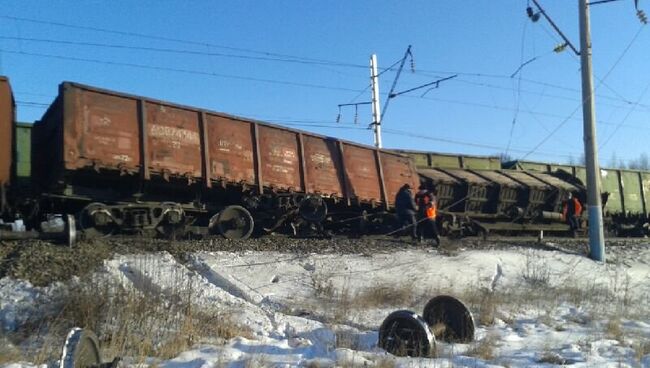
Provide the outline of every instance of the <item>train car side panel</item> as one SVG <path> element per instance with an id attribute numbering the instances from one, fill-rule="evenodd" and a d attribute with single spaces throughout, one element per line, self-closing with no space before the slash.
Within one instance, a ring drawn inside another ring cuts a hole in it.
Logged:
<path id="1" fill-rule="evenodd" d="M 382 200 L 378 170 L 373 150 L 369 148 L 359 147 L 345 144 L 343 151 L 346 175 L 349 183 L 350 197 L 360 200 L 372 202 L 372 201 L 379 202 Z"/>
<path id="2" fill-rule="evenodd" d="M 417 167 L 430 167 L 429 158 L 430 155 L 426 153 L 421 153 L 413 152 L 407 154 L 411 157 L 412 157 Z"/>
<path id="3" fill-rule="evenodd" d="M 16 127 L 15 142 L 16 148 L 15 153 L 16 177 L 17 181 L 29 181 L 31 174 L 31 138 L 32 124 L 24 123 L 17 123 Z"/>
<path id="4" fill-rule="evenodd" d="M 4 77 L 0 77 L 0 186 L 9 185 L 11 178 L 11 173 L 12 151 L 14 146 L 13 141 L 15 135 L 14 132 L 15 106 L 10 84 L 8 79 Z"/>
<path id="5" fill-rule="evenodd" d="M 393 204 L 396 195 L 399 190 L 404 184 L 408 184 L 413 188 L 417 188 L 419 183 L 418 175 L 413 166 L 409 158 L 399 156 L 384 152 L 380 153 L 382 167 L 384 176 L 384 184 L 388 203 Z"/>
<path id="6" fill-rule="evenodd" d="M 258 130 L 259 132 L 260 155 L 263 185 L 267 187 L 273 187 L 278 189 L 299 191 L 301 187 L 299 155 L 297 133 L 281 129 L 260 125 Z"/>
<path id="7" fill-rule="evenodd" d="M 251 123 L 210 114 L 207 114 L 207 129 L 210 163 L 210 170 L 212 179 L 219 180 L 225 180 L 232 183 L 238 183 L 242 182 L 253 186 L 256 182 L 256 178 L 254 156 L 254 146 Z"/>
<path id="8" fill-rule="evenodd" d="M 146 106 L 147 147 L 150 167 L 153 172 L 166 173 L 177 176 L 182 176 L 190 178 L 202 178 L 201 143 L 199 121 L 197 112 L 164 105 L 147 101 Z"/>
<path id="9" fill-rule="evenodd" d="M 621 186 L 623 189 L 623 198 L 625 210 L 627 213 L 634 214 L 643 214 L 644 210 L 643 205 L 643 197 L 641 191 L 642 189 L 639 182 L 638 176 L 638 172 L 628 171 L 620 171 Z"/>
<path id="10" fill-rule="evenodd" d="M 608 199 L 604 209 L 605 214 L 613 214 L 620 213 L 623 211 L 619 181 L 618 174 L 616 170 L 609 170 L 601 169 L 601 191 L 610 193 Z"/>
<path id="11" fill-rule="evenodd" d="M 490 170 L 500 170 L 501 166 L 499 158 L 489 157 L 479 157 L 465 156 L 461 156 L 462 163 L 462 167 L 467 169 Z"/>
<path id="12" fill-rule="evenodd" d="M 140 161 L 140 149 L 136 102 L 135 100 L 82 89 L 65 83 L 63 87 L 64 99 L 64 149 L 65 169 L 74 170 L 86 167 L 90 167 L 110 169 L 119 169 L 132 172 L 138 172 Z M 56 117 L 47 124 L 56 125 Z"/>
<path id="13" fill-rule="evenodd" d="M 344 189 L 341 175 L 342 173 L 340 156 L 337 145 L 335 140 L 306 135 L 303 136 L 304 145 L 305 167 L 307 180 L 306 187 L 308 192 L 330 195 L 336 197 L 343 197 Z"/>
<path id="14" fill-rule="evenodd" d="M 641 188 L 644 201 L 644 208 L 647 216 L 650 211 L 650 172 L 640 172 L 639 175 L 640 175 L 641 183 Z"/>

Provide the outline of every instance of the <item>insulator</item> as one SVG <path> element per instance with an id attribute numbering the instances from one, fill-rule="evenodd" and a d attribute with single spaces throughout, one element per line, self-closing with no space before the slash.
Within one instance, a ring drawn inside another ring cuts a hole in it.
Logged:
<path id="1" fill-rule="evenodd" d="M 358 105 L 355 105 L 355 109 L 354 124 L 357 124 L 358 122 Z"/>
<path id="2" fill-rule="evenodd" d="M 526 12 L 529 18 L 532 18 L 534 14 L 533 10 L 529 5 L 526 9 Z"/>
<path id="3" fill-rule="evenodd" d="M 648 23 L 648 20 L 646 15 L 643 10 L 638 10 L 637 12 L 637 16 L 639 19 L 641 23 L 646 24 Z"/>
<path id="4" fill-rule="evenodd" d="M 340 112 L 338 115 L 337 113 L 336 122 L 336 123 L 340 123 L 341 116 Z"/>

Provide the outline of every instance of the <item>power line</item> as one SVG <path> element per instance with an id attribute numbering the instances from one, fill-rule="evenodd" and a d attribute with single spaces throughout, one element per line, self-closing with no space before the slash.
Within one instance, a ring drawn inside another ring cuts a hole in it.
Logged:
<path id="1" fill-rule="evenodd" d="M 629 50 L 634 42 L 636 41 L 642 29 L 642 26 L 634 36 L 614 63 L 609 69 L 602 79 L 599 79 L 599 84 L 593 90 L 597 89 L 607 79 Z M 524 155 L 521 159 L 524 159 L 531 154 L 549 139 L 576 113 L 579 108 L 583 105 L 584 101 L 583 100 L 579 106 L 565 119 L 550 133 L 532 150 Z"/>
<path id="2" fill-rule="evenodd" d="M 528 90 L 503 86 L 481 82 L 476 82 L 459 78 L 455 81 L 462 83 L 479 86 L 487 88 L 496 89 L 507 91 L 515 91 L 527 94 L 558 99 L 568 101 L 573 101 L 577 102 L 582 100 L 579 98 L 575 98 Z M 603 106 L 608 106 L 616 108 L 620 108 L 628 105 L 632 105 L 650 110 L 650 105 L 629 101 L 623 98 L 613 98 L 605 96 L 596 95 L 602 98 L 622 102 L 625 104 L 619 105 L 603 102 L 598 103 Z M 525 81 L 525 78 L 518 78 L 518 81 Z M 579 92 L 576 89 L 575 92 Z"/>
<path id="3" fill-rule="evenodd" d="M 332 66 L 356 68 L 368 68 L 364 65 L 283 54 L 279 53 L 241 48 L 167 37 L 149 35 L 140 33 L 112 30 L 104 28 L 90 27 L 57 22 L 53 22 L 33 19 L 0 15 L 1 18 L 34 23 L 51 25 L 109 33 L 181 43 L 212 47 L 244 52 L 266 55 L 266 57 L 259 57 L 251 56 L 177 49 L 122 45 L 101 43 L 58 40 L 18 37 L 0 37 L 4 39 L 61 44 L 129 49 L 138 50 L 209 56 L 217 56 L 244 59 L 305 64 L 309 65 Z M 478 77 L 503 78 L 509 78 L 509 76 L 503 75 L 449 71 L 433 71 L 421 70 L 422 73 L 435 73 L 454 74 Z M 528 83 L 538 84 L 555 88 L 580 92 L 579 90 L 528 79 L 521 79 Z M 387 68 L 382 68 L 380 75 L 393 69 L 400 60 Z M 631 104 L 629 100 L 622 98 L 619 100 Z M 602 98 L 616 99 L 611 97 L 598 95 Z M 621 97 L 616 91 L 611 91 Z M 269 56 L 277 56 L 275 58 Z"/>
<path id="4" fill-rule="evenodd" d="M 23 42 L 47 43 L 52 44 L 82 46 L 109 48 L 129 50 L 157 52 L 199 56 L 214 56 L 241 59 L 292 63 L 325 66 L 333 66 L 357 68 L 363 67 L 361 65 L 344 63 L 331 61 L 306 60 L 287 58 L 282 58 L 263 56 L 253 56 L 201 51 L 179 49 L 150 47 L 146 46 L 135 46 L 116 44 L 89 42 L 72 41 L 48 39 L 18 37 L 4 36 L 0 36 L 0 39 L 11 40 L 15 40 Z M 384 72 L 390 70 L 388 67 Z"/>
<path id="5" fill-rule="evenodd" d="M 500 75 L 490 74 L 474 73 L 454 71 L 428 71 L 420 70 L 415 72 L 416 75 L 421 75 L 429 77 L 440 77 L 440 74 L 455 74 L 462 76 L 481 78 L 512 80 L 509 75 Z M 531 79 L 522 77 L 520 81 L 530 84 L 561 90 L 578 93 L 582 92 L 578 89 L 569 87 Z M 481 82 L 474 82 L 459 78 L 456 80 L 466 83 L 471 83 L 483 86 L 490 86 L 494 88 L 506 89 L 511 90 L 511 88 L 503 87 Z M 600 94 L 596 94 L 596 96 L 602 99 L 608 99 L 616 101 L 624 102 L 628 105 L 633 103 L 627 99 L 614 97 Z M 536 92 L 522 90 L 532 94 Z M 650 105 L 641 105 L 645 107 L 650 108 Z M 559 98 L 564 98 L 559 96 L 548 95 Z"/>
<path id="6" fill-rule="evenodd" d="M 227 46 L 207 42 L 203 42 L 177 38 L 127 31 L 123 31 L 97 27 L 85 26 L 67 23 L 41 20 L 30 18 L 19 17 L 4 15 L 0 15 L 0 18 L 10 19 L 16 21 L 50 25 L 54 26 L 87 30 L 112 34 L 116 34 L 126 36 L 144 38 L 177 43 L 211 47 L 243 52 L 294 59 L 298 60 L 329 63 L 330 61 L 325 60 L 285 54 L 251 49 L 247 48 Z M 355 67 L 366 67 L 352 64 L 348 65 Z"/>
<path id="7" fill-rule="evenodd" d="M 440 98 L 436 97 L 419 96 L 409 95 L 404 95 L 407 97 L 417 99 L 422 99 L 451 104 L 456 104 L 464 106 L 470 106 L 502 111 L 507 111 L 511 112 L 516 110 L 514 108 L 510 107 L 495 105 L 491 105 L 482 103 Z M 551 113 L 535 111 L 525 110 L 525 112 L 532 115 L 543 116 L 551 118 L 565 118 L 564 115 L 555 114 Z M 616 125 L 616 123 L 606 121 L 602 120 L 598 120 L 598 124 L 611 125 Z M 625 127 L 640 129 L 648 129 L 648 127 L 643 127 L 628 125 Z M 571 120 L 572 116 L 568 119 Z M 577 117 L 575 120 L 579 120 Z"/>
<path id="8" fill-rule="evenodd" d="M 31 38 L 15 37 L 0 37 L 6 39 L 13 39 L 23 41 L 41 42 L 85 46 L 105 47 L 151 51 L 190 54 L 210 56 L 219 56 L 246 59 L 305 64 L 312 65 L 333 66 L 363 69 L 368 67 L 364 65 L 300 56 L 286 54 L 245 48 L 228 46 L 211 43 L 141 33 L 116 30 L 111 29 L 78 25 L 67 23 L 47 21 L 28 18 L 0 15 L 0 18 L 11 19 L 11 20 L 78 29 L 89 30 L 93 31 L 126 36 L 158 40 L 162 41 L 216 48 L 255 54 L 265 56 L 259 57 L 219 53 L 203 52 L 198 51 L 148 47 L 85 42 Z M 379 68 L 382 70 L 379 75 L 392 70 L 396 63 L 387 68 Z"/>
<path id="9" fill-rule="evenodd" d="M 141 64 L 120 62 L 102 60 L 58 55 L 18 51 L 12 50 L 0 49 L 0 52 L 4 52 L 8 53 L 58 59 L 93 63 L 106 65 L 121 66 L 152 70 L 176 72 L 189 74 L 202 75 L 222 78 L 242 80 L 294 86 L 330 90 L 334 90 L 352 92 L 360 92 L 360 90 L 354 89 L 313 84 L 269 79 L 217 73 L 186 69 L 174 68 L 159 66 Z"/>
<path id="10" fill-rule="evenodd" d="M 412 133 L 404 131 L 389 129 L 384 129 L 385 133 L 388 134 L 399 135 L 413 138 L 417 138 L 427 140 L 445 143 L 481 148 L 485 148 L 499 151 L 503 148 L 501 146 L 491 145 L 480 143 L 471 142 L 454 140 L 445 138 L 435 137 L 428 136 L 416 133 Z M 555 152 L 538 152 L 543 154 L 561 157 L 568 157 L 566 158 L 575 157 L 570 153 L 563 154 Z M 511 148 L 512 151 L 522 152 L 526 152 L 528 150 L 521 148 Z"/>
<path id="11" fill-rule="evenodd" d="M 600 150 L 609 142 L 618 131 L 622 125 L 628 118 L 632 113 L 634 110 L 634 108 L 631 108 L 621 121 L 620 124 L 617 124 L 614 130 L 604 141 L 600 146 L 599 149 Z M 650 87 L 650 83 L 648 83 L 643 91 L 640 95 L 638 99 L 639 100 L 641 100 L 645 95 Z"/>
<path id="12" fill-rule="evenodd" d="M 515 72 L 511 75 L 511 79 L 515 77 L 518 73 L 517 88 L 515 92 L 513 89 L 513 94 L 515 105 L 515 111 L 513 115 L 512 121 L 506 148 L 505 155 L 508 155 L 518 116 L 519 114 L 521 99 L 521 78 L 523 73 L 520 73 L 525 65 L 529 64 L 537 59 L 537 56 L 525 62 L 523 61 L 524 57 L 524 53 L 525 39 L 528 22 L 526 20 L 522 32 L 520 50 L 520 65 Z"/>

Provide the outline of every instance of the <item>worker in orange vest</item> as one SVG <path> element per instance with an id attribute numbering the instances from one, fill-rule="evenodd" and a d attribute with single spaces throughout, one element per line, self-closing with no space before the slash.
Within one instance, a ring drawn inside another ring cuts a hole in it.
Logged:
<path id="1" fill-rule="evenodd" d="M 569 226 L 571 231 L 575 231 L 580 227 L 580 223 L 579 218 L 581 214 L 582 210 L 582 206 L 579 200 L 569 191 L 567 198 L 564 202 L 563 207 L 563 217 Z"/>
<path id="2" fill-rule="evenodd" d="M 435 189 L 429 190 L 426 185 L 421 184 L 418 191 L 415 196 L 415 200 L 418 207 L 419 218 L 420 222 L 418 228 L 418 237 L 420 242 L 422 242 L 424 237 L 424 233 L 428 231 L 431 235 L 435 242 L 435 246 L 440 245 L 440 239 L 438 234 L 436 222 L 437 212 L 437 201 Z"/>

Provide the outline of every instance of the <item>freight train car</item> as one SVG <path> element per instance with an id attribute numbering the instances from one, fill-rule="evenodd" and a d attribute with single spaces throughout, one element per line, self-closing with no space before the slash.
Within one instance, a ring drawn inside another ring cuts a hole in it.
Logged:
<path id="1" fill-rule="evenodd" d="M 411 156 L 418 168 L 439 168 L 462 169 L 495 170 L 501 169 L 501 162 L 499 157 L 495 156 L 483 156 L 459 154 L 451 154 L 412 150 L 407 150 L 397 149 L 393 151 Z"/>
<path id="2" fill-rule="evenodd" d="M 550 232 L 563 233 L 568 232 L 569 228 L 564 222 L 561 215 L 562 201 L 568 193 L 582 193 L 585 189 L 545 173 L 522 172 L 505 170 L 436 169 L 420 169 L 419 171 L 422 182 L 437 189 L 440 209 L 439 219 L 443 232 L 448 234 L 469 235 L 481 234 L 485 236 L 491 232 L 536 232 L 542 230 Z"/>
<path id="3" fill-rule="evenodd" d="M 417 185 L 418 177 L 411 160 L 403 155 L 336 139 L 206 110 L 65 82 L 60 85 L 58 96 L 32 130 L 31 180 L 34 193 L 39 193 L 39 213 L 58 212 L 77 214 L 79 227 L 88 234 L 107 235 L 116 232 L 173 234 L 208 231 L 230 238 L 246 238 L 255 230 L 273 231 L 289 223 L 293 229 L 321 230 L 329 224 L 364 215 L 377 217 L 392 206 L 395 194 L 403 184 Z"/>
<path id="4" fill-rule="evenodd" d="M 563 200 L 569 192 L 576 194 L 583 203 L 586 197 L 583 184 L 576 180 L 568 180 L 564 177 L 544 172 L 511 170 L 502 169 L 499 157 L 444 154 L 423 151 L 396 150 L 412 157 L 417 165 L 421 181 L 425 185 L 436 188 L 440 208 L 438 222 L 442 232 L 448 234 L 466 235 L 487 234 L 491 232 L 506 232 L 513 233 L 545 231 L 565 234 L 570 229 L 561 216 Z"/>
<path id="5" fill-rule="evenodd" d="M 14 125 L 16 114 L 15 110 L 16 106 L 11 87 L 7 78 L 0 76 L 0 216 L 9 211 L 8 206 L 8 192 L 13 179 L 14 168 L 12 164 L 14 161 L 15 151 L 14 140 Z"/>
<path id="6" fill-rule="evenodd" d="M 613 235 L 643 235 L 648 234 L 650 225 L 650 171 L 602 168 L 601 173 L 601 190 L 604 194 L 603 213 L 605 221 L 606 230 Z M 533 172 L 543 172 L 572 177 L 573 179 L 584 183 L 586 179 L 586 170 L 584 166 L 545 163 L 526 161 L 513 161 L 503 165 L 508 168 Z"/>

